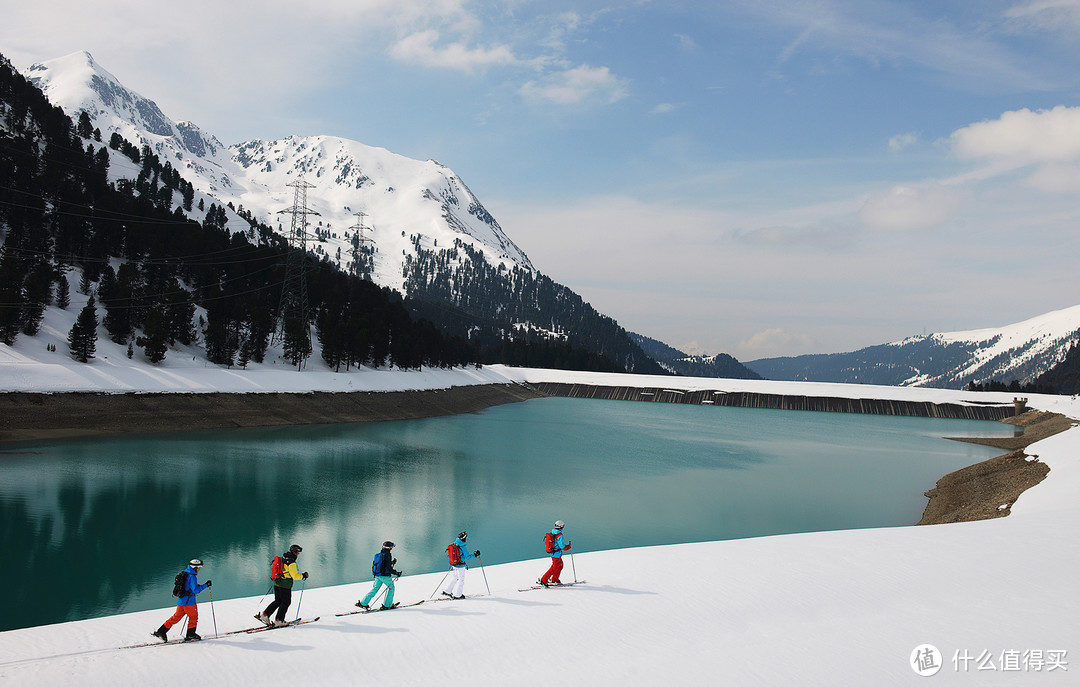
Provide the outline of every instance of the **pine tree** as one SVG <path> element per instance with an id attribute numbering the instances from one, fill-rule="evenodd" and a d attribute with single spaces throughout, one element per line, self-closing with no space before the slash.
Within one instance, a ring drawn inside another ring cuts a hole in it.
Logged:
<path id="1" fill-rule="evenodd" d="M 15 251 L 6 248 L 0 260 L 0 340 L 9 345 L 13 344 L 18 335 L 21 323 L 21 308 L 23 301 L 23 290 L 24 268 Z"/>
<path id="2" fill-rule="evenodd" d="M 70 304 L 70 287 L 66 276 L 61 275 L 57 281 L 56 292 L 56 305 L 61 309 L 66 309 Z"/>
<path id="3" fill-rule="evenodd" d="M 76 130 L 79 136 L 85 139 L 90 139 L 93 135 L 93 129 L 91 121 L 87 112 L 84 109 L 79 115 Z"/>
<path id="4" fill-rule="evenodd" d="M 289 318 L 285 321 L 283 343 L 283 352 L 287 360 L 299 370 L 312 351 L 312 347 L 308 327 L 297 318 Z"/>
<path id="5" fill-rule="evenodd" d="M 165 359 L 165 355 L 168 348 L 169 324 L 163 308 L 159 305 L 154 305 L 148 309 L 145 320 L 144 329 L 144 336 L 137 337 L 135 343 L 143 348 L 148 360 L 153 363 L 158 363 Z"/>
<path id="6" fill-rule="evenodd" d="M 94 356 L 96 349 L 98 319 L 96 313 L 94 297 L 90 296 L 87 303 L 78 316 L 68 335 L 69 351 L 76 360 L 85 363 Z"/>

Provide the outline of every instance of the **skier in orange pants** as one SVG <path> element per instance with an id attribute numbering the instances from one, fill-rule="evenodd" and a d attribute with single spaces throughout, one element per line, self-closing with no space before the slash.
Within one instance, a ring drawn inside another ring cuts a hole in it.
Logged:
<path id="1" fill-rule="evenodd" d="M 176 611 L 167 621 L 152 634 L 164 641 L 168 642 L 167 631 L 187 615 L 188 621 L 185 641 L 196 641 L 201 639 L 196 630 L 198 619 L 198 612 L 196 602 L 196 595 L 207 588 L 212 587 L 212 581 L 208 580 L 205 584 L 199 584 L 197 577 L 199 571 L 203 565 L 203 561 L 199 559 L 192 559 L 185 571 L 187 573 L 183 590 L 184 594 L 178 597 Z"/>

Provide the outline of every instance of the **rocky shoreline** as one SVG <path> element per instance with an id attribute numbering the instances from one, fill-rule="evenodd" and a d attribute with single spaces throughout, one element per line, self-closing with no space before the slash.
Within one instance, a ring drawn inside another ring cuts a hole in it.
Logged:
<path id="1" fill-rule="evenodd" d="M 956 440 L 996 447 L 1010 452 L 950 473 L 938 480 L 936 486 L 925 493 L 929 500 L 919 525 L 951 523 L 996 518 L 1008 515 L 1012 506 L 1025 490 L 1041 482 L 1050 471 L 1049 466 L 1023 451 L 1031 444 L 1075 426 L 1074 420 L 1059 414 L 1039 411 L 1030 411 L 1019 416 L 1001 421 L 1025 428 L 1022 435 L 1010 438 L 954 438 Z"/>
<path id="2" fill-rule="evenodd" d="M 351 423 L 424 418 L 476 412 L 493 406 L 535 398 L 543 395 L 526 385 L 509 383 L 464 386 L 422 391 L 275 393 L 60 393 L 54 394 L 0 393 L 0 443 L 89 437 L 122 434 L 298 425 Z"/>

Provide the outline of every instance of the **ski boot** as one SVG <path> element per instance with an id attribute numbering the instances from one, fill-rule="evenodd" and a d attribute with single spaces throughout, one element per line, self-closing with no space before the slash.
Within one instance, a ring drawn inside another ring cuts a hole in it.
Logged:
<path id="1" fill-rule="evenodd" d="M 185 642 L 194 641 L 199 641 L 203 638 L 197 634 L 195 628 L 189 627 L 187 631 L 186 635 L 184 639 Z"/>
<path id="2" fill-rule="evenodd" d="M 167 633 L 167 628 L 163 625 L 150 634 L 155 637 L 159 638 L 164 642 L 168 642 Z"/>
<path id="3" fill-rule="evenodd" d="M 264 613 L 260 612 L 253 617 L 264 625 L 271 626 L 272 622 L 268 616 Z"/>

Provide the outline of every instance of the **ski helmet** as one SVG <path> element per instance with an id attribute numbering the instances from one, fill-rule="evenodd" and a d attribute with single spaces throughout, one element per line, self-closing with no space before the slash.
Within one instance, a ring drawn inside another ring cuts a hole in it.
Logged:
<path id="1" fill-rule="evenodd" d="M 294 554 L 298 554 L 299 553 L 303 550 L 301 546 L 294 544 L 289 548 L 289 552 Z"/>
<path id="2" fill-rule="evenodd" d="M 467 531 L 463 531 L 458 534 L 458 538 L 464 542 L 466 540 L 467 536 Z"/>
<path id="3" fill-rule="evenodd" d="M 189 565 L 192 567 L 202 567 L 204 564 L 201 559 L 196 558 L 189 561 Z"/>
<path id="4" fill-rule="evenodd" d="M 393 541 L 388 540 L 383 542 L 382 547 L 387 549 L 391 549 L 395 547 L 395 545 Z"/>
<path id="5" fill-rule="evenodd" d="M 561 520 L 557 520 L 554 524 L 555 529 L 562 529 L 565 527 L 565 523 Z"/>

